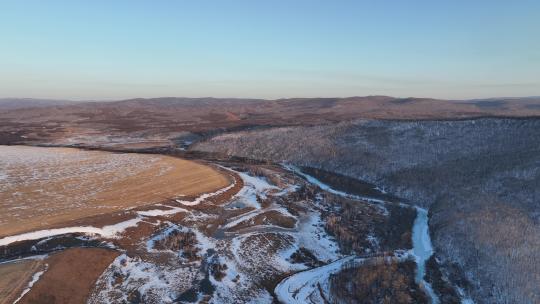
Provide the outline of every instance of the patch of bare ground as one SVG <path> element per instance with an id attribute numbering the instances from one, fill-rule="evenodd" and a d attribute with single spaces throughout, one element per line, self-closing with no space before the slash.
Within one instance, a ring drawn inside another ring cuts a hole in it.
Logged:
<path id="1" fill-rule="evenodd" d="M 39 259 L 28 259 L 24 260 L 21 260 L 0 264 L 0 304 L 8 304 L 14 303 L 28 286 L 28 285 L 32 279 L 34 273 L 38 272 L 43 266 L 43 261 Z"/>
<path id="2" fill-rule="evenodd" d="M 19 303 L 25 304 L 34 303 L 85 303 L 97 279 L 110 264 L 118 255 L 118 252 L 106 249 L 88 248 L 75 248 L 60 252 L 49 257 L 45 261 L 48 265 L 48 269 L 34 285 L 30 291 L 23 297 Z"/>
<path id="3" fill-rule="evenodd" d="M 153 218 L 141 222 L 136 226 L 128 228 L 122 233 L 121 238 L 113 240 L 113 243 L 117 246 L 125 250 L 127 254 L 140 254 L 139 246 L 141 242 L 148 238 L 154 233 L 162 227 L 159 219 Z M 186 215 L 178 214 L 182 217 Z"/>
<path id="4" fill-rule="evenodd" d="M 196 196 L 226 187 L 230 182 L 228 176 L 211 167 L 195 162 L 167 156 L 132 154 L 123 154 L 62 148 L 12 147 L 0 146 L 0 175 L 2 179 L 0 186 L 0 237 L 35 230 L 61 225 L 67 222 L 97 215 L 108 214 L 134 207 L 153 204 L 179 196 Z"/>

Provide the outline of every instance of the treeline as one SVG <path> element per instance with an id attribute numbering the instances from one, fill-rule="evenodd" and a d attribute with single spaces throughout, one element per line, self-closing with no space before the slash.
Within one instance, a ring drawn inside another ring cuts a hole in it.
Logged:
<path id="1" fill-rule="evenodd" d="M 382 258 L 375 263 L 356 265 L 351 265 L 330 277 L 330 302 L 344 304 L 370 303 L 393 304 L 428 304 L 427 298 L 414 281 L 414 276 L 416 265 L 414 261 L 410 260 L 401 262 Z"/>
<path id="2" fill-rule="evenodd" d="M 380 206 L 377 206 L 371 203 L 348 199 L 336 195 L 325 193 L 322 198 L 321 204 L 328 206 L 322 212 L 322 218 L 324 222 L 326 231 L 336 239 L 342 251 L 347 254 L 355 254 L 362 255 L 368 253 L 381 252 L 392 252 L 396 250 L 407 250 L 412 248 L 412 237 L 411 233 L 416 214 L 415 208 L 405 208 L 395 204 L 388 204 L 384 205 L 384 213 Z"/>

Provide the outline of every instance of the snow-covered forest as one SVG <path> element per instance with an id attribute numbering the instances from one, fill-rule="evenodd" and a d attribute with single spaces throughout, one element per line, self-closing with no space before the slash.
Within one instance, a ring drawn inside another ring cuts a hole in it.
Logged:
<path id="1" fill-rule="evenodd" d="M 540 251 L 540 140 L 540 119 L 526 119 L 484 118 L 480 119 L 445 121 L 394 121 L 360 120 L 327 125 L 275 128 L 222 134 L 191 146 L 192 150 L 205 151 L 319 168 L 357 178 L 374 184 L 388 193 L 417 203 L 429 209 L 429 224 L 435 248 L 436 261 L 441 265 L 441 277 L 463 289 L 478 303 L 540 303 Z"/>

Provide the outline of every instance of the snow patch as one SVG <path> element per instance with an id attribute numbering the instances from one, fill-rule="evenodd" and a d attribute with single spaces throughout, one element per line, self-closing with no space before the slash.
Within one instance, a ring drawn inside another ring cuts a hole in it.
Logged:
<path id="1" fill-rule="evenodd" d="M 457 290 L 461 298 L 461 304 L 474 304 L 474 302 L 471 298 L 467 296 L 463 288 L 456 286 L 457 288 Z"/>
<path id="2" fill-rule="evenodd" d="M 127 228 L 137 226 L 142 219 L 138 217 L 112 225 L 105 226 L 101 228 L 90 226 L 69 227 L 63 228 L 41 230 L 7 237 L 0 239 L 0 246 L 4 246 L 18 241 L 35 240 L 64 234 L 75 233 L 93 234 L 108 238 L 115 238 L 119 234 L 126 230 Z"/>
<path id="3" fill-rule="evenodd" d="M 319 214 L 315 212 L 310 212 L 308 216 L 300 221 L 299 230 L 296 234 L 299 246 L 303 247 L 309 250 L 321 261 L 328 262 L 336 260 L 342 256 L 339 252 L 339 246 L 328 234 L 325 229 L 321 218 Z"/>
<path id="4" fill-rule="evenodd" d="M 165 210 L 161 209 L 157 209 L 144 211 L 139 211 L 136 213 L 142 216 L 147 216 L 151 217 L 158 216 L 170 215 L 182 212 L 190 213 L 187 209 L 165 205 L 165 207 L 170 207 L 170 209 Z"/>
<path id="5" fill-rule="evenodd" d="M 146 301 L 158 303 L 173 303 L 184 290 L 188 288 L 193 280 L 197 278 L 198 272 L 188 268 L 181 267 L 181 265 L 174 265 L 168 266 L 158 265 L 144 261 L 139 258 L 130 258 L 125 253 L 116 258 L 98 281 L 103 287 L 87 302 L 91 303 L 118 302 L 128 302 L 127 297 L 130 292 L 137 290 L 143 298 L 143 302 Z M 119 282 L 115 282 L 118 277 L 124 278 Z"/>
<path id="6" fill-rule="evenodd" d="M 176 199 L 176 202 L 188 206 L 194 206 L 199 204 L 209 198 L 215 196 L 222 194 L 231 189 L 235 186 L 236 182 L 235 182 L 230 185 L 217 191 L 209 193 L 206 193 L 201 195 L 194 200 L 192 201 L 188 201 L 184 200 Z"/>
<path id="7" fill-rule="evenodd" d="M 279 188 L 275 186 L 271 185 L 265 180 L 261 178 L 257 177 L 254 177 L 242 172 L 237 172 L 237 173 L 242 179 L 244 183 L 253 187 L 255 191 L 259 192 L 260 193 L 264 193 L 269 190 L 274 189 L 279 190 Z"/>
<path id="8" fill-rule="evenodd" d="M 32 279 L 29 283 L 27 287 L 22 293 L 13 303 L 14 304 L 18 303 L 24 296 L 25 295 L 30 291 L 33 286 L 47 270 L 49 265 L 45 264 L 45 269 L 41 271 L 36 272 L 32 277 Z"/>

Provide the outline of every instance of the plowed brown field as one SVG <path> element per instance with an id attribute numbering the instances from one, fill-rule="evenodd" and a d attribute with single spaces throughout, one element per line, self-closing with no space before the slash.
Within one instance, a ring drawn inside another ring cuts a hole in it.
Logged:
<path id="1" fill-rule="evenodd" d="M 104 214 L 139 206 L 152 204 L 168 199 L 184 196 L 193 196 L 217 190 L 230 184 L 227 176 L 208 166 L 195 162 L 167 156 L 139 154 L 123 154 L 95 151 L 85 151 L 76 149 L 11 146 L 0 146 L 0 237 L 61 225 L 62 223 L 100 214 Z"/>

